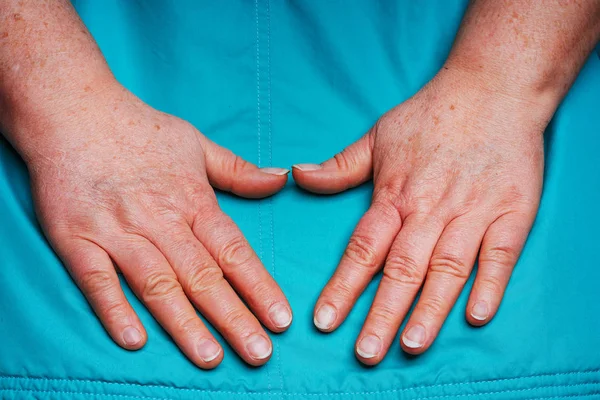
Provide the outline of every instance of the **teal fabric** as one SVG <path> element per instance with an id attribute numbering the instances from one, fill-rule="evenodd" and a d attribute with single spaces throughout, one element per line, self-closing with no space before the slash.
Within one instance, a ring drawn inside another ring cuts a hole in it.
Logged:
<path id="1" fill-rule="evenodd" d="M 353 345 L 378 284 L 372 283 L 342 327 L 328 336 L 317 332 L 312 325 L 312 309 L 319 292 L 332 273 L 356 222 L 368 206 L 372 186 L 366 185 L 338 196 L 315 196 L 297 189 L 291 181 L 281 193 L 269 199 L 250 201 L 219 193 L 222 208 L 233 217 L 289 298 L 296 316 L 288 332 L 273 336 L 274 356 L 265 367 L 249 368 L 227 346 L 225 361 L 214 371 L 201 371 L 188 362 L 123 282 L 127 294 L 148 329 L 149 341 L 141 351 L 129 352 L 114 345 L 42 235 L 35 219 L 25 166 L 6 142 L 0 140 L 0 399 L 364 399 L 600 399 L 600 269 L 598 263 L 600 176 L 598 165 L 600 85 L 600 57 L 598 51 L 591 56 L 546 132 L 547 161 L 544 190 L 539 215 L 496 318 L 486 328 L 472 328 L 463 319 L 469 284 L 431 349 L 419 358 L 403 354 L 396 340 L 385 360 L 375 368 L 364 367 L 354 358 Z M 214 140 L 261 166 L 287 166 L 299 162 L 321 162 L 362 135 L 385 111 L 413 94 L 436 73 L 448 52 L 466 5 L 466 0 L 413 1 L 265 0 L 144 0 L 75 1 L 75 5 L 100 46 L 118 79 L 150 105 L 188 120 Z"/>

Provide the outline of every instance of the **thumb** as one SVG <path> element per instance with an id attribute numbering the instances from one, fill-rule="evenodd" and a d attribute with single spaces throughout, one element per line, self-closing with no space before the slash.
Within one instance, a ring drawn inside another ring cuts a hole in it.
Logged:
<path id="1" fill-rule="evenodd" d="M 322 194 L 328 194 L 337 193 L 359 185 L 371 178 L 372 174 L 372 162 L 373 134 L 370 132 L 360 139 L 330 159 L 321 164 L 297 164 L 292 167 L 294 179 L 299 186 L 309 191 Z"/>
<path id="2" fill-rule="evenodd" d="M 205 138 L 202 144 L 205 151 L 206 167 L 207 174 L 210 184 L 215 188 L 248 198 L 261 198 L 269 196 L 279 191 L 285 186 L 289 170 L 282 168 L 274 168 L 272 167 L 260 168 L 236 155 L 230 151 Z"/>

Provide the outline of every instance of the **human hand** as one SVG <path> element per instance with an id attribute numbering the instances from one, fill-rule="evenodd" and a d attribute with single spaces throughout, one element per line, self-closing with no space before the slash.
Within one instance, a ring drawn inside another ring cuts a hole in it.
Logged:
<path id="1" fill-rule="evenodd" d="M 314 324 L 324 332 L 333 331 L 343 322 L 359 296 L 376 273 L 383 267 L 383 276 L 373 303 L 356 344 L 356 355 L 364 364 L 377 364 L 384 357 L 422 285 L 421 296 L 401 336 L 401 346 L 407 353 L 420 354 L 431 345 L 468 278 L 479 252 L 479 269 L 467 306 L 467 321 L 478 326 L 487 323 L 496 313 L 510 276 L 535 218 L 542 188 L 543 166 L 543 131 L 553 111 L 538 107 L 533 99 L 510 94 L 502 88 L 492 88 L 490 81 L 480 82 L 474 77 L 444 69 L 416 95 L 385 114 L 365 136 L 323 164 L 300 164 L 293 167 L 294 180 L 303 188 L 316 193 L 336 193 L 358 185 L 373 177 L 374 189 L 371 206 L 358 224 L 335 273 L 322 292 L 315 307 Z"/>
<path id="2" fill-rule="evenodd" d="M 191 361 L 202 368 L 214 368 L 223 358 L 222 348 L 203 324 L 192 304 L 208 319 L 247 363 L 260 366 L 269 359 L 272 349 L 271 343 L 259 320 L 272 331 L 281 332 L 291 324 L 292 314 L 286 298 L 232 220 L 220 210 L 212 186 L 244 197 L 257 198 L 272 195 L 286 184 L 288 170 L 276 168 L 258 168 L 207 139 L 187 122 L 152 109 L 120 86 L 110 85 L 110 89 L 86 88 L 85 96 L 52 114 L 57 117 L 34 129 L 29 125 L 32 136 L 43 131 L 44 143 L 24 152 L 31 176 L 32 190 L 39 219 L 47 237 L 113 339 L 122 347 L 132 350 L 141 348 L 146 343 L 146 331 L 121 290 L 115 267 L 119 269 L 135 293 Z M 252 312 L 247 309 L 238 294 L 245 300 Z"/>

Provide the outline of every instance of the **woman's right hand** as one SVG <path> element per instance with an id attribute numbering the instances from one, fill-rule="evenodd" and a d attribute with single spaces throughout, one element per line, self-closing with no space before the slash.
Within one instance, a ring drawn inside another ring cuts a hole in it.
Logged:
<path id="1" fill-rule="evenodd" d="M 224 351 L 196 314 L 195 306 L 248 364 L 261 365 L 269 359 L 272 351 L 271 343 L 260 322 L 274 332 L 281 332 L 289 326 L 292 316 L 287 300 L 233 221 L 220 210 L 212 186 L 244 197 L 259 198 L 274 194 L 286 184 L 288 170 L 276 168 L 258 168 L 210 141 L 187 122 L 152 109 L 116 83 L 86 88 L 82 97 L 54 114 L 52 120 L 28 123 L 28 135 L 38 135 L 35 147 L 23 152 L 31 175 L 35 204 L 40 222 L 50 242 L 115 342 L 128 350 L 140 349 L 146 342 L 146 331 L 121 290 L 116 268 L 120 270 L 132 289 L 190 360 L 202 368 L 213 368 L 221 362 Z"/>

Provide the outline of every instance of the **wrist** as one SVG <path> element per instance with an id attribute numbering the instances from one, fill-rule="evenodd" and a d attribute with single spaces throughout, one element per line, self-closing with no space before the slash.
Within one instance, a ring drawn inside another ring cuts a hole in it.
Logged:
<path id="1" fill-rule="evenodd" d="M 7 138 L 27 163 L 38 155 L 46 158 L 45 151 L 59 148 L 63 143 L 77 139 L 72 137 L 77 132 L 84 134 L 84 121 L 94 118 L 95 112 L 109 98 L 123 92 L 123 88 L 114 78 L 111 74 L 102 73 L 88 76 L 68 82 L 62 87 L 51 93 L 44 91 L 33 93 L 26 89 L 5 91 L 0 98 L 0 128 Z"/>
<path id="2" fill-rule="evenodd" d="M 547 124 L 556 110 L 563 96 L 564 84 L 555 81 L 548 82 L 531 74 L 520 73 L 516 68 L 509 68 L 497 66 L 490 62 L 481 61 L 477 63 L 470 62 L 466 59 L 459 56 L 454 56 L 449 58 L 434 79 L 451 80 L 461 87 L 470 88 L 476 92 L 482 97 L 482 101 L 490 101 L 502 103 L 506 107 L 505 112 L 522 113 L 537 122 Z"/>

